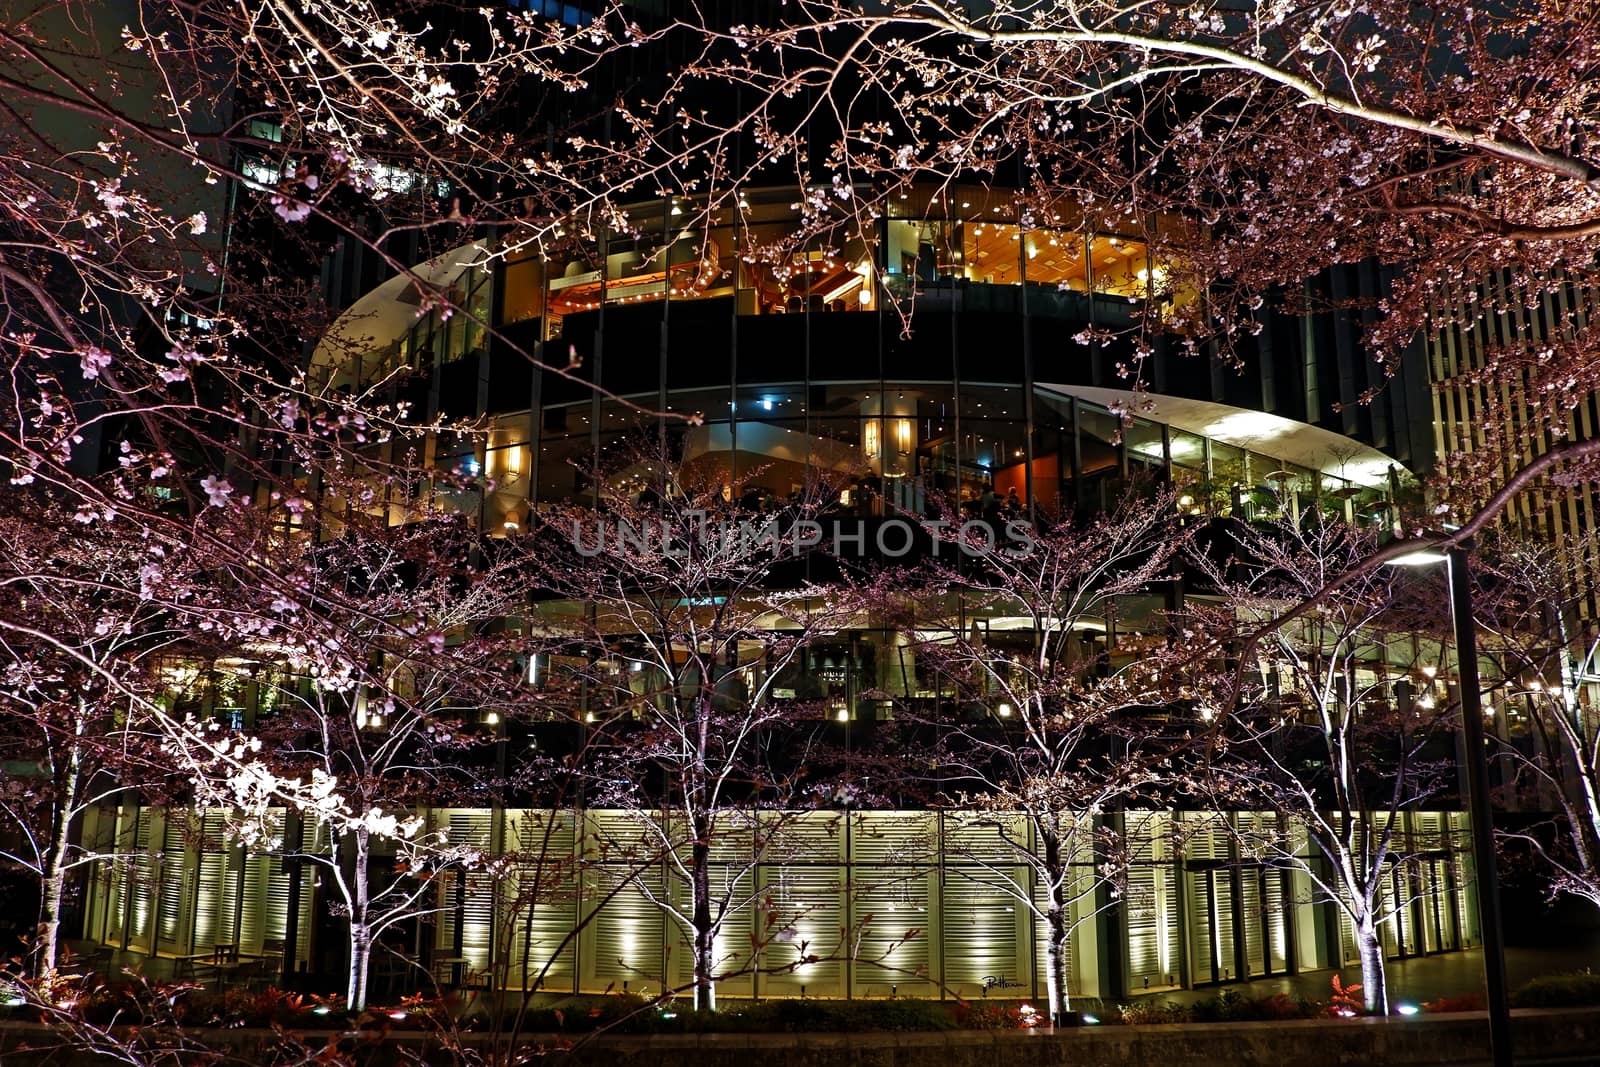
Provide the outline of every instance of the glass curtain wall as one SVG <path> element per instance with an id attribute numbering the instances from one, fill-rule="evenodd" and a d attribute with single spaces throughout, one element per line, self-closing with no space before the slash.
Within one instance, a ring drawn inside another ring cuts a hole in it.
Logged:
<path id="1" fill-rule="evenodd" d="M 713 852 L 714 882 L 734 905 L 721 934 L 727 996 L 1036 998 L 1043 995 L 1045 931 L 1026 903 L 1041 891 L 1016 850 L 1001 841 L 994 811 L 763 812 L 745 826 L 733 812 Z M 660 903 L 683 900 L 676 865 L 661 853 L 656 828 L 672 824 L 629 811 L 433 809 L 429 824 L 506 859 L 496 876 L 446 871 L 434 878 L 428 922 L 400 925 L 375 959 L 375 996 L 398 996 L 423 986 L 581 992 L 624 989 L 646 995 L 682 986 L 689 976 L 686 935 Z M 1109 817 L 1124 831 L 1132 864 L 1123 901 L 1112 909 L 1091 893 L 1074 907 L 1068 978 L 1075 996 L 1113 996 L 1287 974 L 1351 961 L 1352 943 L 1328 944 L 1317 933 L 1339 922 L 1284 871 L 1254 862 L 1239 850 L 1239 836 L 1271 831 L 1270 815 L 1132 811 Z M 91 884 L 89 937 L 117 947 L 176 956 L 236 942 L 245 954 L 281 954 L 292 936 L 295 961 L 312 960 L 315 915 L 331 901 L 307 871 L 297 882 L 280 856 L 247 852 L 210 833 L 218 813 L 131 807 L 105 814 L 131 842 L 199 823 L 191 844 L 153 852 L 147 870 L 132 862 L 104 870 Z M 1406 813 L 1403 832 L 1424 861 L 1395 873 L 1392 891 L 1412 902 L 1384 931 L 1389 953 L 1402 956 L 1470 947 L 1475 941 L 1459 813 Z M 751 956 L 753 922 L 780 924 Z M 1008 829 L 1015 841 L 1028 842 L 1029 828 L 1020 818 Z M 1096 858 L 1086 853 L 1072 861 L 1091 877 Z"/>
<path id="2" fill-rule="evenodd" d="M 1386 495 L 1229 446 L 1033 390 L 1029 367 L 1084 356 L 1075 338 L 1086 324 L 1126 326 L 1142 301 L 1175 299 L 1160 289 L 1164 271 L 1142 239 L 1059 214 L 1020 216 L 1009 196 L 957 187 L 941 194 L 909 192 L 877 224 L 854 230 L 841 208 L 828 241 L 797 239 L 800 213 L 791 193 L 751 191 L 735 206 L 709 213 L 693 198 L 667 197 L 639 205 L 612 231 L 535 256 L 516 250 L 496 272 L 469 265 L 448 286 L 471 315 L 425 314 L 397 344 L 397 358 L 422 372 L 404 386 L 420 410 L 470 417 L 502 412 L 486 449 L 470 457 L 440 445 L 435 463 L 486 480 L 462 507 L 492 534 L 515 533 L 540 504 L 593 501 L 598 478 L 623 470 L 640 485 L 650 472 L 627 458 L 649 454 L 697 461 L 731 488 L 761 468 L 760 492 L 781 500 L 803 484 L 807 467 L 839 474 L 852 510 L 928 512 L 939 506 L 982 514 L 1028 505 L 1095 510 L 1110 506 L 1131 483 L 1174 481 L 1194 513 L 1270 517 L 1321 505 L 1380 522 Z M 486 337 L 474 320 L 492 318 L 517 345 L 554 369 L 539 371 L 509 349 L 482 360 Z M 519 414 L 514 398 L 527 394 L 535 407 Z M 901 313 L 916 309 L 913 331 Z"/>

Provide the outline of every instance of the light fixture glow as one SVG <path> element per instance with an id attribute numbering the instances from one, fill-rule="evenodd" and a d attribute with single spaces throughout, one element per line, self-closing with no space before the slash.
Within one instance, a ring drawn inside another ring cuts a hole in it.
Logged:
<path id="1" fill-rule="evenodd" d="M 1445 554 L 1434 550 L 1420 549 L 1386 561 L 1387 565 L 1409 567 L 1418 567 L 1436 564 L 1447 561 L 1449 557 Z"/>

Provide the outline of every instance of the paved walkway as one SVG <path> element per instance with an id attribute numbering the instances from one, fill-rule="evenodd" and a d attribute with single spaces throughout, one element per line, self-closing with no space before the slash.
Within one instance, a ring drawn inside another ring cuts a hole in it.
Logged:
<path id="1" fill-rule="evenodd" d="M 1484 993 L 1481 950 L 1469 950 L 1388 962 L 1387 977 L 1391 1002 L 1414 1002 Z M 1513 991 L 1537 976 L 1593 969 L 1600 972 L 1600 944 L 1591 943 L 1568 948 L 1508 949 L 1506 955 L 1508 987 Z M 1248 982 L 1232 983 L 1226 986 L 1250 997 L 1265 997 L 1279 992 L 1315 1000 L 1326 1000 L 1330 994 L 1332 970 L 1323 969 L 1289 977 L 1256 979 Z M 1185 1004 L 1215 996 L 1219 988 L 1215 986 L 1201 989 L 1155 992 L 1138 997 Z M 1361 982 L 1359 965 L 1338 970 L 1342 985 Z"/>

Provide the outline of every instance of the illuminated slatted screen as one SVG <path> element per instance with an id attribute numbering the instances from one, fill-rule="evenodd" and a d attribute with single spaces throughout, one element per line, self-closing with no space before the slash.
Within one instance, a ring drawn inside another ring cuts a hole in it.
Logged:
<path id="1" fill-rule="evenodd" d="M 845 869 L 841 866 L 814 865 L 810 866 L 787 866 L 766 873 L 766 888 L 777 920 L 773 928 L 776 938 L 762 950 L 761 993 L 776 997 L 804 995 L 830 997 L 844 996 L 845 958 L 849 951 L 844 887 Z M 813 957 L 817 962 L 800 962 Z"/>
<path id="2" fill-rule="evenodd" d="M 847 829 L 843 815 L 831 812 L 770 813 L 763 828 L 768 843 L 762 873 L 763 897 L 774 920 L 767 928 L 767 943 L 761 955 L 760 989 L 763 995 L 780 996 L 806 995 L 836 997 L 846 995 L 846 957 L 851 953 L 847 900 L 848 869 L 844 865 Z M 801 964 L 801 958 L 818 957 L 816 962 Z"/>
<path id="3" fill-rule="evenodd" d="M 496 878 L 487 871 L 451 869 L 443 872 L 436 879 L 438 895 L 434 945 L 436 956 L 447 957 L 459 954 L 465 960 L 463 980 L 471 984 L 480 984 L 486 981 L 494 962 L 492 948 L 496 895 Z M 444 809 L 434 813 L 434 828 L 445 832 L 450 845 L 474 848 L 487 854 L 493 851 L 492 812 L 485 809 Z"/>
<path id="4" fill-rule="evenodd" d="M 158 951 L 180 952 L 188 948 L 181 940 L 183 933 L 183 916 L 187 905 L 188 869 L 186 850 L 187 812 L 178 809 L 168 811 L 163 822 L 156 933 Z"/>
<path id="5" fill-rule="evenodd" d="M 1015 892 L 1032 893 L 1029 871 L 1018 863 L 1018 853 L 1004 838 L 1027 841 L 1027 827 L 1019 817 L 1005 814 L 945 813 L 944 826 L 945 863 L 940 904 L 945 986 L 963 997 L 990 995 L 1033 995 L 1032 976 L 1022 971 L 1030 954 L 1026 951 L 1028 924 L 1020 918 Z"/>
<path id="6" fill-rule="evenodd" d="M 1182 951 L 1178 888 L 1179 868 L 1172 815 L 1164 812 L 1130 812 L 1123 819 L 1125 842 L 1131 861 L 1126 905 L 1124 911 L 1129 957 L 1127 988 L 1132 991 L 1175 987 L 1180 984 Z"/>
<path id="7" fill-rule="evenodd" d="M 853 979 L 857 996 L 911 995 L 936 996 L 929 907 L 938 853 L 938 819 L 935 813 L 901 812 L 861 813 L 851 818 L 852 906 L 857 931 Z"/>
<path id="8" fill-rule="evenodd" d="M 664 914 L 657 903 L 666 889 L 658 840 L 647 821 L 628 812 L 590 812 L 583 854 L 592 865 L 585 883 L 585 908 L 598 910 L 584 930 L 586 956 L 591 962 L 587 972 L 598 986 L 621 989 L 625 981 L 633 991 L 658 991 L 667 984 L 664 966 Z"/>
<path id="9" fill-rule="evenodd" d="M 517 859 L 501 888 L 500 918 L 506 965 L 506 986 L 525 990 L 535 985 L 552 990 L 573 989 L 576 939 L 568 936 L 576 929 L 579 883 L 575 858 L 577 816 L 570 812 L 521 810 L 505 812 L 505 846 Z"/>

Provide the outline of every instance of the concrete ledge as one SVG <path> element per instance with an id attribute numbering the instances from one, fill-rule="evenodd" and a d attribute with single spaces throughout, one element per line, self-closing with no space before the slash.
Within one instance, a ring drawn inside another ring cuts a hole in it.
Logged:
<path id="1" fill-rule="evenodd" d="M 764 1067 L 1220 1067 L 1366 1067 L 1377 1064 L 1411 1067 L 1467 1067 L 1487 1063 L 1487 1018 L 1482 1012 L 1402 1018 L 1089 1027 L 1059 1032 L 968 1031 L 896 1033 L 607 1035 L 584 1041 L 581 1035 L 527 1034 L 520 1044 L 545 1049 L 550 1059 L 584 1067 L 746 1067 L 758 1056 Z M 1600 1008 L 1516 1011 L 1512 1018 L 1517 1063 L 1600 1063 Z M 106 1062 L 88 1053 L 63 1051 L 57 1034 L 35 1024 L 0 1024 L 0 1063 L 27 1067 L 37 1064 L 74 1065 Z M 267 1030 L 194 1030 L 188 1036 L 249 1063 L 271 1062 L 270 1050 L 284 1045 L 281 1035 Z M 362 1045 L 362 1063 L 385 1064 L 382 1046 L 404 1046 L 430 1062 L 449 1063 L 450 1057 L 429 1033 L 399 1031 L 378 1042 L 351 1038 L 346 1047 Z M 304 1031 L 307 1046 L 323 1047 L 333 1032 Z M 494 1034 L 462 1034 L 465 1045 L 490 1043 Z"/>

